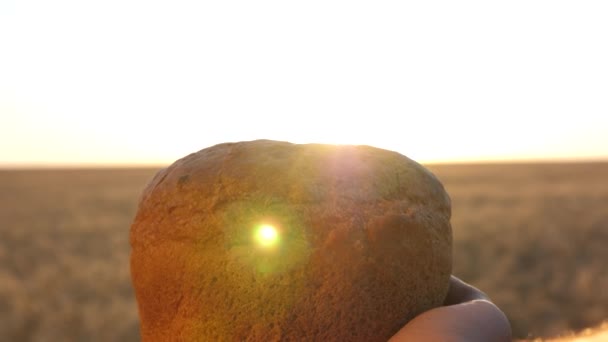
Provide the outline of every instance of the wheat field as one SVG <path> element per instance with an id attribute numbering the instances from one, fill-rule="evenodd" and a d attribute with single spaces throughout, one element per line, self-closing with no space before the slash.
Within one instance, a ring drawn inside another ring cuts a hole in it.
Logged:
<path id="1" fill-rule="evenodd" d="M 452 199 L 454 240 L 454 273 L 485 291 L 506 313 L 517 338 L 551 337 L 597 325 L 608 317 L 608 163 L 558 164 L 432 165 L 428 166 L 444 184 Z M 151 169 L 102 169 L 94 170 L 0 170 L 0 336 L 7 341 L 135 341 L 139 339 L 137 311 L 129 278 L 129 255 L 128 232 L 140 191 L 157 170 Z"/>

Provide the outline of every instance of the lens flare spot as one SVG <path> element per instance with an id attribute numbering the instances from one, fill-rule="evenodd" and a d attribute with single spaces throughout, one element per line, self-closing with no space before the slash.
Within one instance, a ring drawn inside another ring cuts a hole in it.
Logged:
<path id="1" fill-rule="evenodd" d="M 255 235 L 255 239 L 258 244 L 263 247 L 270 247 L 276 245 L 279 239 L 279 235 L 277 230 L 273 225 L 263 224 L 257 229 Z"/>

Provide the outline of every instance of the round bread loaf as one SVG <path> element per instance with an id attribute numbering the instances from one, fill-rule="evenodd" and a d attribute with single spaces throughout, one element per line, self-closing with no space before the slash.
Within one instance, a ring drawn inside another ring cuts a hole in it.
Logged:
<path id="1" fill-rule="evenodd" d="M 447 292 L 451 268 L 450 200 L 441 183 L 422 166 L 398 153 L 367 146 L 302 145 L 265 140 L 220 144 L 189 155 L 159 172 L 144 190 L 131 231 L 131 272 L 141 320 L 141 334 L 144 341 L 180 340 L 189 341 L 264 341 L 287 340 L 327 341 L 385 341 L 416 315 L 441 305 Z"/>

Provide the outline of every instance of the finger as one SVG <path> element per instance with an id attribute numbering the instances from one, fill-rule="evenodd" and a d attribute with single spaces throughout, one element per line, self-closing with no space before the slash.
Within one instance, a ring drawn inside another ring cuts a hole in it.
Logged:
<path id="1" fill-rule="evenodd" d="M 419 315 L 415 318 L 391 338 L 390 342 L 409 341 L 494 341 L 499 342 L 511 340 L 511 332 L 510 325 L 504 313 L 492 303 L 486 300 L 475 300 L 466 303 L 436 308 Z"/>
<path id="2" fill-rule="evenodd" d="M 448 292 L 444 301 L 444 305 L 453 305 L 470 301 L 475 300 L 489 300 L 488 296 L 480 290 L 471 285 L 464 282 L 458 278 L 452 275 L 450 279 L 449 288 Z"/>

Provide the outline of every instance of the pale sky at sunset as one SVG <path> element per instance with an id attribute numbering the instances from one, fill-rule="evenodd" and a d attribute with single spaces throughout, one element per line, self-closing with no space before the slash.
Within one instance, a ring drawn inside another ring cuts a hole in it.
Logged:
<path id="1" fill-rule="evenodd" d="M 0 165 L 164 164 L 216 143 L 264 138 L 300 142 L 368 144 L 397 151 L 422 162 L 551 159 L 608 159 L 608 2 L 604 1 L 284 1 L 172 1 L 0 0 Z"/>

